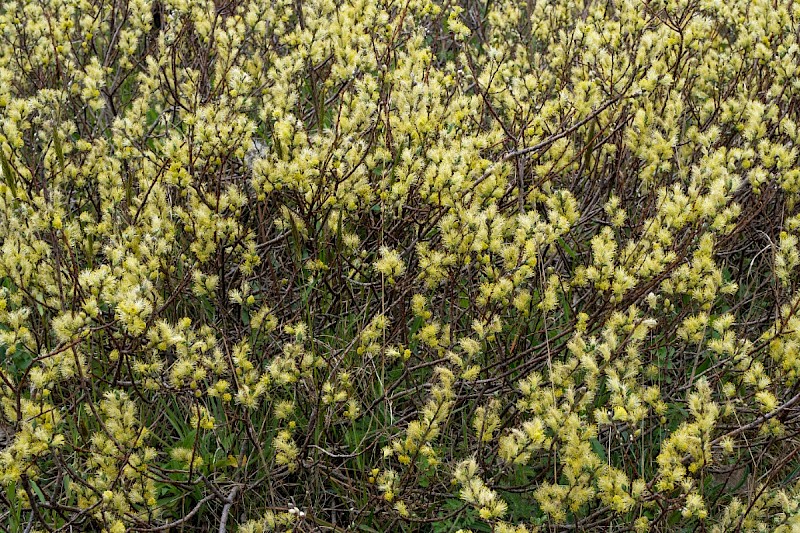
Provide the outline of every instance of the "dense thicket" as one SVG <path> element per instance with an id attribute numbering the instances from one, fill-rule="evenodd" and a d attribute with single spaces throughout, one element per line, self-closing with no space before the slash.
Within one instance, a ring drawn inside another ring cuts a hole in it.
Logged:
<path id="1" fill-rule="evenodd" d="M 493 531 L 800 531 L 800 307 L 799 12 L 791 0 L 22 0 L 0 4 L 0 407 L 0 526 L 10 531 Z"/>

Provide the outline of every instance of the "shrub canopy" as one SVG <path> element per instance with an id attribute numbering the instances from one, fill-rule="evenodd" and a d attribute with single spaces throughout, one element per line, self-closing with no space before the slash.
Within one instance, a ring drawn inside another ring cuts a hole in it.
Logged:
<path id="1" fill-rule="evenodd" d="M 574 530 L 798 531 L 800 527 L 800 161 L 799 10 L 791 0 L 18 0 L 0 7 L 0 522 L 10 531 L 490 531 L 499 533 Z"/>

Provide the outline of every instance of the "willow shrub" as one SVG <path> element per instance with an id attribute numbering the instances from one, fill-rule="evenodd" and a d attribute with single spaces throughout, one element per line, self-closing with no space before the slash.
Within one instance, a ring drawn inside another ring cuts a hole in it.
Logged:
<path id="1" fill-rule="evenodd" d="M 800 527 L 800 174 L 798 6 L 767 0 L 461 0 L 17 0 L 0 6 L 0 423 L 0 525 L 11 531 L 490 531 L 499 533 L 570 530 L 798 531 Z"/>

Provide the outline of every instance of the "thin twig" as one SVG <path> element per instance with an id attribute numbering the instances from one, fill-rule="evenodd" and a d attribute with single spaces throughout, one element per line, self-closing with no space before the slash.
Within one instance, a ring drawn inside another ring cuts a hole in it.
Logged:
<path id="1" fill-rule="evenodd" d="M 224 506 L 222 511 L 220 520 L 219 533 L 224 533 L 227 531 L 226 526 L 230 510 L 230 509 L 239 490 L 239 486 L 235 486 L 231 491 Z"/>

